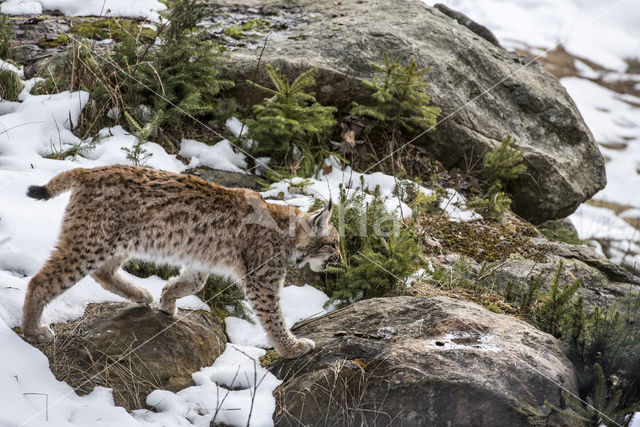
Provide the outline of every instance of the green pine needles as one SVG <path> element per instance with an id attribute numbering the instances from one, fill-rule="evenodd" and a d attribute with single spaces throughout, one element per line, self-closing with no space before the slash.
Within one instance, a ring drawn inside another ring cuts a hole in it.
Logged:
<path id="1" fill-rule="evenodd" d="M 548 291 L 540 299 L 534 315 L 534 321 L 538 328 L 558 338 L 562 337 L 563 332 L 563 328 L 573 307 L 571 301 L 574 296 L 581 285 L 582 280 L 578 279 L 568 286 L 560 287 L 560 279 L 563 267 L 563 263 L 559 262 L 553 277 Z"/>
<path id="2" fill-rule="evenodd" d="M 368 116 L 380 122 L 387 122 L 393 126 L 394 131 L 397 127 L 401 127 L 409 131 L 413 131 L 418 128 L 432 129 L 441 110 L 437 107 L 429 105 L 430 97 L 426 92 L 429 85 L 423 78 L 430 68 L 419 68 L 414 58 L 410 59 L 406 67 L 401 65 L 401 56 L 391 62 L 385 52 L 384 57 L 384 65 L 371 64 L 382 75 L 376 77 L 371 81 L 363 81 L 364 86 L 372 91 L 372 97 L 377 103 L 372 106 L 360 105 L 355 102 L 351 111 L 351 115 Z"/>
<path id="3" fill-rule="evenodd" d="M 168 28 L 160 34 L 160 48 L 154 49 L 153 60 L 155 67 L 140 65 L 136 68 L 142 70 L 148 84 L 163 97 L 147 94 L 152 97 L 154 111 L 167 111 L 163 118 L 162 125 L 177 127 L 187 117 L 192 116 L 197 118 L 222 114 L 224 116 L 228 115 L 229 111 L 221 111 L 218 97 L 221 92 L 234 86 L 233 82 L 220 77 L 223 60 L 220 47 L 209 41 L 202 40 L 197 25 L 206 15 L 205 5 L 200 0 L 173 0 L 168 18 Z"/>
<path id="4" fill-rule="evenodd" d="M 430 104 L 430 98 L 427 92 L 429 85 L 424 79 L 430 68 L 419 68 L 414 58 L 411 58 L 406 66 L 401 65 L 401 56 L 391 62 L 385 52 L 383 65 L 372 64 L 379 74 L 370 81 L 363 81 L 364 86 L 372 91 L 372 97 L 375 102 L 375 105 L 361 105 L 354 102 L 350 114 L 357 116 L 365 116 L 374 119 L 374 125 L 369 127 L 368 132 L 375 130 L 381 131 L 387 140 L 389 152 L 392 156 L 403 132 L 408 139 L 418 131 L 433 129 L 441 109 Z"/>
<path id="5" fill-rule="evenodd" d="M 334 209 L 332 220 L 336 226 L 341 237 L 342 265 L 328 268 L 327 289 L 331 297 L 331 301 L 339 301 L 343 304 L 359 299 L 383 296 L 405 285 L 406 279 L 418 270 L 423 260 L 419 243 L 416 234 L 399 220 L 395 215 L 388 213 L 384 205 L 384 199 L 377 187 L 369 199 L 363 189 L 349 196 L 343 187 L 339 197 L 339 202 Z"/>
<path id="6" fill-rule="evenodd" d="M 246 121 L 249 127 L 248 136 L 258 142 L 252 153 L 256 156 L 271 156 L 271 164 L 275 166 L 294 166 L 299 176 L 311 177 L 328 153 L 321 147 L 321 140 L 336 123 L 334 118 L 335 108 L 320 105 L 308 89 L 314 86 L 317 70 L 311 69 L 302 73 L 292 83 L 278 70 L 267 64 L 267 74 L 274 87 L 273 89 L 249 82 L 271 95 L 261 104 L 253 106 L 254 118 Z"/>
<path id="7" fill-rule="evenodd" d="M 74 36 L 68 58 L 53 71 L 57 83 L 55 88 L 83 89 L 90 93 L 91 104 L 83 111 L 81 128 L 88 136 L 105 126 L 113 126 L 114 122 L 129 126 L 131 122 L 122 115 L 107 117 L 109 111 L 127 112 L 137 123 L 145 124 L 148 120 L 143 112 L 148 109 L 152 116 L 159 111 L 163 113 L 157 125 L 164 131 L 158 135 L 166 139 L 165 147 L 172 151 L 171 144 L 200 127 L 198 122 L 225 119 L 235 110 L 235 103 L 222 97 L 222 92 L 234 86 L 233 82 L 222 78 L 221 71 L 225 59 L 221 47 L 210 41 L 202 39 L 202 30 L 197 25 L 206 15 L 205 5 L 199 0 L 173 0 L 168 2 L 169 8 L 165 21 L 154 31 L 114 20 L 110 23 L 118 33 L 118 41 L 112 51 L 105 50 L 88 39 L 82 39 L 80 35 Z"/>
<path id="8" fill-rule="evenodd" d="M 122 147 L 122 149 L 126 154 L 127 159 L 131 161 L 134 166 L 145 166 L 152 153 L 145 149 L 144 146 L 152 135 L 157 131 L 158 125 L 161 121 L 163 116 L 162 111 L 158 111 L 150 121 L 143 126 L 140 125 L 129 113 L 125 111 L 124 114 L 132 129 L 136 140 L 132 148 Z"/>
<path id="9" fill-rule="evenodd" d="M 495 149 L 486 154 L 483 161 L 483 168 L 480 174 L 485 183 L 487 189 L 481 197 L 477 197 L 470 199 L 467 203 L 468 207 L 483 215 L 494 218 L 498 217 L 511 206 L 511 199 L 504 191 L 505 184 L 516 179 L 526 171 L 526 167 L 523 163 L 523 153 L 515 144 L 516 140 L 509 135 Z"/>

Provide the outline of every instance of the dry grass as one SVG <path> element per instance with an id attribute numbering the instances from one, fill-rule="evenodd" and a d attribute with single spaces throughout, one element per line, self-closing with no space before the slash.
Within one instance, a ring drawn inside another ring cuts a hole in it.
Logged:
<path id="1" fill-rule="evenodd" d="M 314 382 L 306 393 L 292 394 L 287 395 L 286 390 L 281 387 L 275 390 L 276 398 L 280 403 L 276 408 L 274 419 L 275 425 L 305 425 L 303 421 L 307 421 L 311 418 L 308 412 L 304 415 L 306 410 L 311 409 L 311 414 L 316 417 L 316 425 L 329 426 L 393 426 L 395 418 L 384 410 L 386 394 L 381 401 L 372 400 L 369 392 L 371 372 L 366 371 L 359 360 L 341 360 L 333 363 L 329 368 L 322 370 L 321 378 Z M 302 402 L 298 405 L 300 413 L 294 413 L 288 409 L 286 398 L 293 398 Z M 294 373 L 290 376 L 294 378 L 298 375 Z"/>
<path id="2" fill-rule="evenodd" d="M 81 395 L 89 394 L 96 386 L 112 388 L 115 404 L 130 410 L 146 407 L 146 396 L 154 390 L 166 388 L 166 384 L 156 377 L 153 372 L 135 353 L 127 354 L 131 349 L 121 349 L 115 354 L 107 354 L 96 350 L 85 336 L 91 323 L 87 320 L 97 311 L 101 309 L 99 304 L 90 304 L 83 317 L 73 322 L 55 325 L 56 339 L 50 344 L 41 344 L 36 346 L 49 358 L 50 368 L 56 378 L 67 383 Z M 123 355 L 127 356 L 119 360 Z"/>

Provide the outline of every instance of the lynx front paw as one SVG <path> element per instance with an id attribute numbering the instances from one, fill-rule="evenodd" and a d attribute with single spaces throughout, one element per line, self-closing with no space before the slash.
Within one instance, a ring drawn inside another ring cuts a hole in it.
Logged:
<path id="1" fill-rule="evenodd" d="M 294 358 L 299 357 L 312 351 L 315 347 L 315 342 L 309 339 L 303 338 L 297 341 L 295 345 L 285 351 L 281 352 L 281 356 L 288 358 Z"/>
<path id="2" fill-rule="evenodd" d="M 38 328 L 30 331 L 24 330 L 23 333 L 24 338 L 29 342 L 36 344 L 43 344 L 50 343 L 54 338 L 54 334 L 50 327 L 46 326 L 42 326 Z"/>
<path id="3" fill-rule="evenodd" d="M 160 310 L 165 313 L 169 315 L 174 316 L 177 314 L 177 307 L 176 300 L 170 300 L 163 298 L 161 300 L 161 305 Z"/>
<path id="4" fill-rule="evenodd" d="M 153 295 L 148 290 L 144 289 L 140 289 L 141 294 L 137 299 L 136 303 L 148 305 L 152 303 L 153 301 Z"/>

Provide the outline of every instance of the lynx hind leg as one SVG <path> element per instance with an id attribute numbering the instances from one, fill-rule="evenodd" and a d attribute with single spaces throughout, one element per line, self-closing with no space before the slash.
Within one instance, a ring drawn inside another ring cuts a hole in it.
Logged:
<path id="1" fill-rule="evenodd" d="M 47 343 L 53 339 L 54 335 L 52 330 L 46 325 L 41 325 L 41 316 L 46 305 L 59 295 L 71 287 L 84 277 L 91 272 L 93 261 L 89 260 L 77 250 L 63 251 L 57 248 L 42 268 L 29 282 L 23 308 L 22 332 L 25 338 L 31 342 Z"/>
<path id="2" fill-rule="evenodd" d="M 161 311 L 174 316 L 177 312 L 177 307 L 176 300 L 182 297 L 195 294 L 203 288 L 208 277 L 208 273 L 200 271 L 184 268 L 180 275 L 169 280 L 162 291 L 161 302 Z"/>
<path id="3" fill-rule="evenodd" d="M 147 290 L 139 287 L 129 281 L 125 280 L 117 271 L 126 259 L 126 257 L 114 257 L 104 263 L 102 267 L 91 275 L 103 288 L 131 301 L 144 304 L 149 304 L 154 301 L 152 294 Z"/>
<path id="4" fill-rule="evenodd" d="M 282 357 L 289 358 L 293 358 L 301 356 L 311 351 L 315 348 L 315 343 L 311 340 L 305 338 L 299 339 L 294 336 L 286 325 L 282 312 L 280 302 L 279 293 L 282 286 L 283 279 L 276 279 L 270 283 L 249 279 L 245 285 L 247 296 L 263 327 L 267 333 L 276 350 Z"/>

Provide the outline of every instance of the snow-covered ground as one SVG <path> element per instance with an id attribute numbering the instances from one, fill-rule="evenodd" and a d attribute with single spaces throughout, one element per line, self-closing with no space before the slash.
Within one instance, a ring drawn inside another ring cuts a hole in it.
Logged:
<path id="1" fill-rule="evenodd" d="M 279 381 L 255 362 L 269 344 L 261 327 L 236 318 L 227 318 L 226 325 L 231 342 L 223 355 L 210 367 L 204 368 L 193 376 L 196 385 L 176 393 L 158 390 L 149 395 L 147 403 L 156 407 L 157 411 L 138 410 L 131 414 L 114 406 L 110 390 L 98 387 L 88 396 L 78 397 L 68 384 L 57 381 L 49 370 L 46 356 L 24 341 L 10 328 L 19 325 L 26 285 L 53 248 L 68 195 L 43 203 L 24 197 L 26 186 L 45 183 L 59 172 L 73 168 L 129 163 L 122 148 L 131 148 L 136 139 L 118 127 L 104 130 L 95 148 L 73 135 L 70 128 L 89 99 L 86 93 L 78 92 L 44 96 L 28 95 L 34 81 L 27 82 L 19 102 L 0 101 L 0 342 L 3 348 L 0 359 L 0 425 L 32 425 L 79 426 L 94 425 L 141 426 L 208 425 L 216 412 L 216 421 L 231 425 L 245 425 L 253 398 L 251 425 L 270 425 L 275 402 L 271 393 Z M 572 53 L 610 68 L 605 79 L 633 78 L 625 74 L 624 57 L 640 57 L 640 8 L 635 0 L 620 0 L 610 3 L 593 0 L 483 0 L 440 0 L 492 29 L 505 46 L 524 48 L 538 54 L 560 42 Z M 612 209 L 584 205 L 572 217 L 583 238 L 600 237 L 619 241 L 618 262 L 629 247 L 636 252 L 637 230 L 620 218 L 640 218 L 640 197 L 637 192 L 640 166 L 640 99 L 617 94 L 585 79 L 600 73 L 582 62 L 575 64 L 585 78 L 566 78 L 561 81 L 573 97 L 598 141 L 608 145 L 601 148 L 607 159 L 608 186 L 595 199 L 629 207 L 618 216 Z M 165 6 L 157 0 L 5 0 L 0 6 L 1 13 L 40 13 L 42 9 L 57 9 L 68 15 L 142 16 L 155 21 Z M 361 176 L 352 170 L 339 168 L 331 159 L 332 171 L 300 187 L 298 180 L 277 183 L 263 195 L 278 203 L 288 203 L 307 209 L 315 198 L 336 197 L 340 183 L 351 191 L 357 191 Z M 60 322 L 78 318 L 90 302 L 121 300 L 88 277 L 46 307 L 44 322 Z M 192 165 L 201 164 L 242 172 L 246 166 L 245 158 L 224 141 L 212 148 L 195 141 L 182 141 L 181 154 L 192 158 Z M 322 313 L 327 296 L 309 286 L 284 288 L 282 298 L 287 324 Z M 396 179 L 382 174 L 364 175 L 366 187 L 380 185 L 389 209 L 409 217 L 411 209 L 391 193 Z M 152 142 L 144 148 L 152 153 L 147 166 L 178 172 L 188 167 Z M 158 297 L 164 282 L 154 276 L 147 279 L 129 277 Z M 469 220 L 473 214 L 445 201 L 443 206 L 454 219 Z M 192 296 L 178 301 L 181 308 L 204 307 L 203 302 Z M 57 161 L 46 157 L 75 148 L 80 155 Z M 227 125 L 239 132 L 236 122 Z M 452 191 L 451 200 L 460 197 Z M 14 67 L 1 62 L 0 67 Z M 634 259 L 623 260 L 633 265 Z"/>
<path id="2" fill-rule="evenodd" d="M 119 16 L 141 18 L 147 19 L 153 21 L 159 21 L 160 17 L 159 12 L 166 9 L 166 5 L 162 2 L 158 0 L 5 0 L 0 6 L 0 12 L 4 14 L 15 15 L 41 14 L 45 11 L 59 11 L 68 16 Z"/>
<path id="3" fill-rule="evenodd" d="M 245 425 L 251 411 L 251 425 L 270 425 L 275 402 L 271 392 L 280 382 L 256 362 L 265 351 L 259 347 L 270 347 L 261 326 L 231 317 L 227 319 L 231 342 L 222 356 L 211 366 L 193 374 L 197 385 L 175 393 L 159 390 L 148 396 L 148 404 L 156 406 L 156 412 L 141 410 L 129 414 L 122 408 L 115 407 L 110 390 L 98 387 L 89 396 L 79 397 L 68 384 L 57 381 L 49 369 L 47 359 L 40 351 L 23 341 L 11 328 L 20 325 L 22 306 L 28 282 L 44 262 L 55 244 L 68 194 L 43 203 L 27 198 L 24 191 L 29 185 L 45 183 L 59 172 L 77 167 L 89 167 L 128 162 L 123 148 L 132 148 L 136 139 L 119 127 L 102 130 L 102 138 L 92 149 L 88 141 L 81 141 L 71 133 L 70 123 L 77 123 L 80 112 L 88 100 L 88 93 L 80 92 L 33 96 L 28 93 L 34 82 L 28 81 L 20 97 L 21 102 L 0 101 L 0 339 L 3 349 L 0 356 L 0 426 L 29 425 L 38 426 L 48 419 L 49 425 L 64 426 L 72 425 L 147 426 L 208 425 L 216 414 L 216 421 L 231 425 Z M 89 302 L 117 301 L 121 298 L 103 289 L 91 278 L 86 278 L 46 307 L 43 318 L 45 323 L 56 323 L 79 318 Z M 329 297 L 310 286 L 284 288 L 282 298 L 285 317 L 289 325 L 307 317 L 324 313 L 323 305 Z M 182 149 L 194 157 L 193 161 L 231 170 L 243 165 L 244 157 L 233 152 L 227 140 L 213 147 L 192 141 L 183 141 Z M 144 147 L 153 154 L 148 161 L 148 166 L 178 172 L 188 167 L 156 144 L 150 143 Z M 156 277 L 140 279 L 122 272 L 129 279 L 150 290 L 157 302 L 165 282 Z M 209 309 L 198 297 L 190 296 L 178 300 L 180 308 Z M 48 159 L 48 155 L 61 153 L 78 146 L 80 155 L 62 160 Z"/>
<path id="4" fill-rule="evenodd" d="M 571 53 L 581 56 L 618 71 L 625 71 L 626 65 L 624 58 L 640 58 L 640 8 L 636 0 L 536 0 L 422 0 L 426 4 L 431 6 L 437 3 L 442 3 L 465 14 L 477 22 L 489 28 L 506 48 L 537 48 L 542 50 L 561 44 Z"/>

